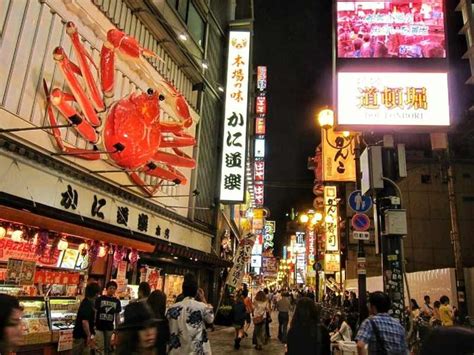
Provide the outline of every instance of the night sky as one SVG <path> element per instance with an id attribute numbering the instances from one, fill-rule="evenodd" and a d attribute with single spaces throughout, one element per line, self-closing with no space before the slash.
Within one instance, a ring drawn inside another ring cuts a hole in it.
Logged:
<path id="1" fill-rule="evenodd" d="M 320 141 L 319 132 L 315 120 L 315 114 L 325 105 L 331 105 L 331 0 L 254 0 L 255 10 L 254 65 L 264 65 L 268 67 L 266 157 L 266 172 L 265 203 L 271 212 L 271 219 L 277 222 L 275 254 L 280 256 L 282 248 L 282 236 L 285 230 L 286 215 L 293 207 L 296 211 L 311 208 L 314 196 L 311 187 L 314 177 L 313 172 L 307 169 L 307 158 L 314 155 L 315 148 Z M 459 0 L 447 0 L 447 23 L 451 29 L 448 41 L 452 76 L 455 80 L 455 103 L 452 107 L 456 121 L 464 107 L 473 102 L 474 87 L 465 85 L 464 81 L 469 77 L 468 61 L 460 58 L 466 50 L 465 37 L 457 34 L 462 25 L 460 13 L 453 11 Z M 294 185 L 304 187 L 308 188 L 295 188 Z"/>
<path id="2" fill-rule="evenodd" d="M 314 175 L 307 167 L 307 157 L 314 155 L 314 150 L 320 140 L 314 117 L 316 112 L 324 105 L 330 105 L 331 81 L 331 0 L 305 1 L 287 1 L 279 0 L 273 1 L 255 0 L 255 29 L 254 64 L 268 66 L 268 83 L 267 96 L 268 104 L 266 146 L 266 182 L 271 185 L 265 187 L 265 203 L 271 212 L 271 219 L 277 220 L 277 228 L 275 254 L 281 253 L 280 237 L 285 229 L 285 214 L 293 207 L 297 210 L 311 207 L 314 196 L 311 187 Z M 305 188 L 289 187 L 294 186 L 309 186 Z M 275 185 L 283 186 L 276 189 Z"/>

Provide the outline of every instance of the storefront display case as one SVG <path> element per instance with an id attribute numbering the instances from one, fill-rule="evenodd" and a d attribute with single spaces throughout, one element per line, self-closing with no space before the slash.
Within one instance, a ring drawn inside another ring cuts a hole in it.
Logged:
<path id="1" fill-rule="evenodd" d="M 50 318 L 51 324 L 51 330 L 56 331 L 70 329 L 74 328 L 74 325 L 78 309 L 80 304 L 80 300 L 73 297 L 52 297 L 49 301 Z"/>
<path id="2" fill-rule="evenodd" d="M 48 305 L 43 297 L 32 297 L 22 296 L 18 298 L 23 309 L 23 328 L 25 340 L 25 345 L 37 344 L 51 342 L 51 335 L 48 316 Z"/>

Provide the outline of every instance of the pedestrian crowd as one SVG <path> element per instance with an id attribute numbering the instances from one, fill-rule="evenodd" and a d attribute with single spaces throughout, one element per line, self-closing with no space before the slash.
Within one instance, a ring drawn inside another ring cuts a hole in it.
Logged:
<path id="1" fill-rule="evenodd" d="M 410 354 L 433 355 L 442 354 L 465 355 L 474 353 L 474 331 L 456 326 L 458 319 L 457 309 L 451 306 L 449 298 L 444 296 L 432 304 L 429 296 L 425 296 L 421 308 L 413 298 L 406 312 L 406 327 L 390 315 L 391 301 L 388 295 L 380 291 L 368 294 L 367 305 L 370 316 L 359 324 L 353 322 L 353 313 L 358 313 L 358 300 L 356 294 L 347 292 L 339 298 L 340 310 L 331 314 L 333 299 L 329 298 L 322 305 L 315 302 L 315 295 L 313 289 L 297 290 L 282 289 L 277 291 L 266 289 L 257 291 L 252 299 L 247 286 L 235 291 L 232 308 L 232 323 L 235 330 L 234 349 L 240 349 L 242 341 L 249 336 L 249 328 L 253 322 L 252 342 L 256 350 L 263 350 L 271 337 L 272 310 L 277 312 L 278 330 L 278 340 L 285 345 L 287 355 L 330 355 L 340 345 L 352 344 L 358 355 L 369 354 L 405 355 Z M 138 299 L 125 307 L 122 322 L 120 321 L 121 303 L 115 296 L 117 285 L 114 281 L 107 283 L 103 294 L 97 282 L 90 282 L 85 289 L 84 298 L 79 307 L 73 332 L 73 354 L 159 355 L 166 354 L 212 355 L 211 345 L 207 333 L 214 320 L 213 306 L 207 303 L 204 292 L 198 285 L 193 273 L 184 276 L 182 291 L 175 303 L 167 308 L 166 295 L 158 289 L 152 292 L 147 282 L 139 284 Z M 0 354 L 7 354 L 20 346 L 23 339 L 22 320 L 22 308 L 17 298 L 0 293 Z"/>

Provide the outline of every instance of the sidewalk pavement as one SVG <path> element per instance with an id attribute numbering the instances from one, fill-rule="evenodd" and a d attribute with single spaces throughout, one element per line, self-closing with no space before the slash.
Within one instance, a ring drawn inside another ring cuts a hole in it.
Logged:
<path id="1" fill-rule="evenodd" d="M 213 355 L 224 355 L 233 354 L 252 355 L 261 354 L 283 355 L 285 352 L 285 345 L 280 342 L 277 338 L 278 332 L 278 319 L 277 312 L 272 312 L 272 321 L 270 324 L 270 332 L 271 338 L 266 346 L 264 346 L 262 351 L 257 351 L 252 344 L 253 325 L 249 328 L 248 337 L 243 339 L 239 350 L 234 350 L 234 345 L 235 331 L 233 327 L 222 327 L 216 326 L 215 331 L 213 332 L 208 332 L 208 336 L 210 340 Z"/>

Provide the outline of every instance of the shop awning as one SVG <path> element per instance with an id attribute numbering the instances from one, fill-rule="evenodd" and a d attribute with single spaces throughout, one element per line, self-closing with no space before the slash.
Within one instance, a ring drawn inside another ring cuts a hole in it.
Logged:
<path id="1" fill-rule="evenodd" d="M 0 206 L 0 218 L 14 222 L 44 228 L 49 230 L 85 238 L 123 246 L 129 248 L 136 249 L 143 252 L 152 252 L 156 249 L 154 244 L 130 238 L 123 237 L 102 231 L 82 226 L 40 215 L 24 210 L 16 209 L 4 206 Z"/>

